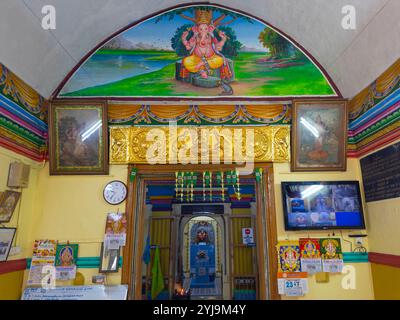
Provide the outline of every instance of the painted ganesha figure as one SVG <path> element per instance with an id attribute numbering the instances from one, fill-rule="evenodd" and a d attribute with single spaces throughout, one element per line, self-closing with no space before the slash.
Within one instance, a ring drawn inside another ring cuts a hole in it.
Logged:
<path id="1" fill-rule="evenodd" d="M 177 75 L 177 79 L 189 82 L 196 86 L 207 87 L 214 87 L 221 86 L 224 90 L 223 94 L 233 94 L 232 88 L 228 83 L 234 80 L 233 69 L 233 62 L 225 57 L 221 52 L 229 38 L 223 31 L 216 29 L 225 16 L 223 16 L 213 21 L 212 16 L 212 12 L 203 10 L 197 10 L 194 18 L 185 17 L 193 22 L 195 25 L 188 30 L 183 32 L 181 38 L 182 43 L 191 54 L 183 58 L 182 62 L 178 64 Z M 215 34 L 216 30 L 218 33 L 218 40 Z M 190 29 L 193 34 L 189 37 Z"/>
<path id="2" fill-rule="evenodd" d="M 230 75 L 229 68 L 223 56 L 216 53 L 222 50 L 227 38 L 224 32 L 220 31 L 219 34 L 221 41 L 219 41 L 215 38 L 213 33 L 216 28 L 212 25 L 208 25 L 204 23 L 196 25 L 192 29 L 194 34 L 188 41 L 187 38 L 189 32 L 185 31 L 182 36 L 182 41 L 185 46 L 191 53 L 191 55 L 184 58 L 183 63 L 184 67 L 190 72 L 195 73 L 199 72 L 202 78 L 207 78 L 209 74 L 210 69 L 218 69 L 225 65 L 224 73 L 224 77 L 229 77 Z"/>

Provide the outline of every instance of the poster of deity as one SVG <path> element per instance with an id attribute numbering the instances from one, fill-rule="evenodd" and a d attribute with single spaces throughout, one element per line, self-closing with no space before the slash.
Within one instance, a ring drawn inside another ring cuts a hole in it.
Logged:
<path id="1" fill-rule="evenodd" d="M 341 244 L 340 238 L 321 238 L 320 241 L 321 251 L 321 255 L 322 259 L 343 259 Z"/>
<path id="2" fill-rule="evenodd" d="M 321 100 L 317 101 L 299 100 L 294 101 L 292 109 L 292 127 L 293 141 L 291 171 L 346 171 L 347 115 L 347 100 L 337 99 L 334 100 Z"/>
<path id="3" fill-rule="evenodd" d="M 122 246 L 124 246 L 126 241 L 127 219 L 126 214 L 117 212 L 118 213 L 108 213 L 106 221 L 105 234 L 104 242 L 106 249 L 118 249 Z"/>
<path id="4" fill-rule="evenodd" d="M 300 238 L 299 241 L 300 246 L 301 266 L 301 270 L 310 274 L 315 274 L 313 273 L 321 272 L 322 268 L 319 239 L 311 238 Z"/>
<path id="5" fill-rule="evenodd" d="M 56 279 L 63 281 L 74 279 L 76 278 L 76 273 L 77 269 L 76 262 L 77 264 L 78 252 L 79 244 L 72 244 L 66 243 L 68 244 L 58 244 L 56 250 L 55 267 L 56 265 Z"/>
<path id="6" fill-rule="evenodd" d="M 190 5 L 174 9 L 137 23 L 108 41 L 91 55 L 71 76 L 60 91 L 59 96 L 66 97 L 183 97 L 187 98 L 229 96 L 242 97 L 337 96 L 335 90 L 321 70 L 304 51 L 264 22 L 240 13 L 214 5 Z"/>
<path id="7" fill-rule="evenodd" d="M 301 270 L 300 259 L 300 247 L 298 241 L 281 241 L 277 244 L 278 256 L 278 272 L 298 272 Z"/>
<path id="8" fill-rule="evenodd" d="M 56 256 L 55 265 L 57 266 L 68 267 L 76 265 L 76 260 L 77 262 L 79 244 L 58 244 L 56 250 Z"/>
<path id="9" fill-rule="evenodd" d="M 322 260 L 323 270 L 324 272 L 337 273 L 341 273 L 343 266 L 343 257 L 340 238 L 321 238 L 320 241 L 320 247 Z"/>

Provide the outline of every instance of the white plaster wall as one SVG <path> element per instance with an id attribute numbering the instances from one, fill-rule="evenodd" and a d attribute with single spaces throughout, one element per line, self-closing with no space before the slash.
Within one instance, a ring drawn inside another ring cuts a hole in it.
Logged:
<path id="1" fill-rule="evenodd" d="M 216 3 L 247 12 L 268 22 L 289 35 L 309 51 L 329 73 L 345 97 L 352 97 L 377 77 L 400 56 L 400 1 L 396 0 L 217 0 Z M 190 4 L 194 1 L 158 0 L 0 0 L 0 61 L 12 70 L 45 97 L 49 97 L 72 68 L 96 45 L 121 28 L 143 17 L 178 4 Z M 41 28 L 42 7 L 49 4 L 54 5 L 57 13 L 57 30 L 46 31 Z M 357 30 L 345 30 L 341 27 L 342 7 L 349 4 L 356 6 Z"/>

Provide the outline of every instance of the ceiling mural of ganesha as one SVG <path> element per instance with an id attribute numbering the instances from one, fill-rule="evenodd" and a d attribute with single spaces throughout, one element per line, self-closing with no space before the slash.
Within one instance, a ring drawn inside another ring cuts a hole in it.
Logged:
<path id="1" fill-rule="evenodd" d="M 307 55 L 279 33 L 260 21 L 227 9 L 209 5 L 184 7 L 165 12 L 135 25 L 108 41 L 84 62 L 67 81 L 59 94 L 60 97 L 174 97 L 193 98 L 227 96 L 250 98 L 257 97 L 337 96 L 337 93 L 322 71 L 315 65 Z"/>

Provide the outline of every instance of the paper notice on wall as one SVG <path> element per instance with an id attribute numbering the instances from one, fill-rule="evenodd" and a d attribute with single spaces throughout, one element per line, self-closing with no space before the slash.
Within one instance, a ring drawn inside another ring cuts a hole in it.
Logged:
<path id="1" fill-rule="evenodd" d="M 252 246 L 255 244 L 254 237 L 254 232 L 253 228 L 242 228 L 242 238 L 243 244 L 248 246 Z"/>
<path id="2" fill-rule="evenodd" d="M 31 265 L 28 278 L 27 283 L 28 286 L 48 284 L 50 285 L 52 273 L 51 275 L 51 270 L 43 269 L 44 267 L 49 266 L 54 267 L 55 259 L 55 257 L 32 257 Z"/>
<path id="3" fill-rule="evenodd" d="M 126 300 L 127 296 L 127 285 L 108 286 L 96 285 L 91 286 L 81 286 L 59 287 L 53 289 L 35 288 L 26 288 L 22 296 L 22 300 Z"/>
<path id="4" fill-rule="evenodd" d="M 42 269 L 46 266 L 54 266 L 55 262 L 56 246 L 56 241 L 52 240 L 36 240 L 34 243 L 33 254 L 31 262 L 31 265 L 27 282 L 27 286 L 33 286 L 37 285 L 50 284 L 52 275 L 51 270 L 45 269 Z"/>
<path id="5" fill-rule="evenodd" d="M 308 291 L 308 280 L 307 276 L 308 276 L 306 272 L 278 272 L 278 293 L 281 295 L 289 296 L 293 297 L 298 296 L 304 296 Z"/>
<path id="6" fill-rule="evenodd" d="M 62 281 L 72 280 L 76 278 L 76 265 L 72 266 L 68 266 L 66 267 L 58 266 L 56 268 L 56 279 Z"/>
<path id="7" fill-rule="evenodd" d="M 126 234 L 106 234 L 104 239 L 105 245 L 105 246 L 108 250 L 117 249 L 125 245 L 126 241 Z"/>
<path id="8" fill-rule="evenodd" d="M 306 272 L 311 275 L 322 271 L 322 268 L 321 259 L 301 259 L 301 270 L 304 272 Z"/>
<path id="9" fill-rule="evenodd" d="M 43 257 L 38 256 L 40 257 L 33 256 L 31 260 L 31 266 L 49 265 L 54 265 L 55 261 L 55 256 Z"/>
<path id="10" fill-rule="evenodd" d="M 336 273 L 341 273 L 343 268 L 343 260 L 341 259 L 333 259 L 329 260 L 323 260 L 322 262 L 323 268 L 323 272 Z"/>
<path id="11" fill-rule="evenodd" d="M 38 285 L 42 285 L 42 280 L 44 280 L 44 274 L 42 274 L 42 270 L 43 266 L 39 265 L 37 266 L 31 265 L 27 282 L 28 287 L 29 286 Z"/>

